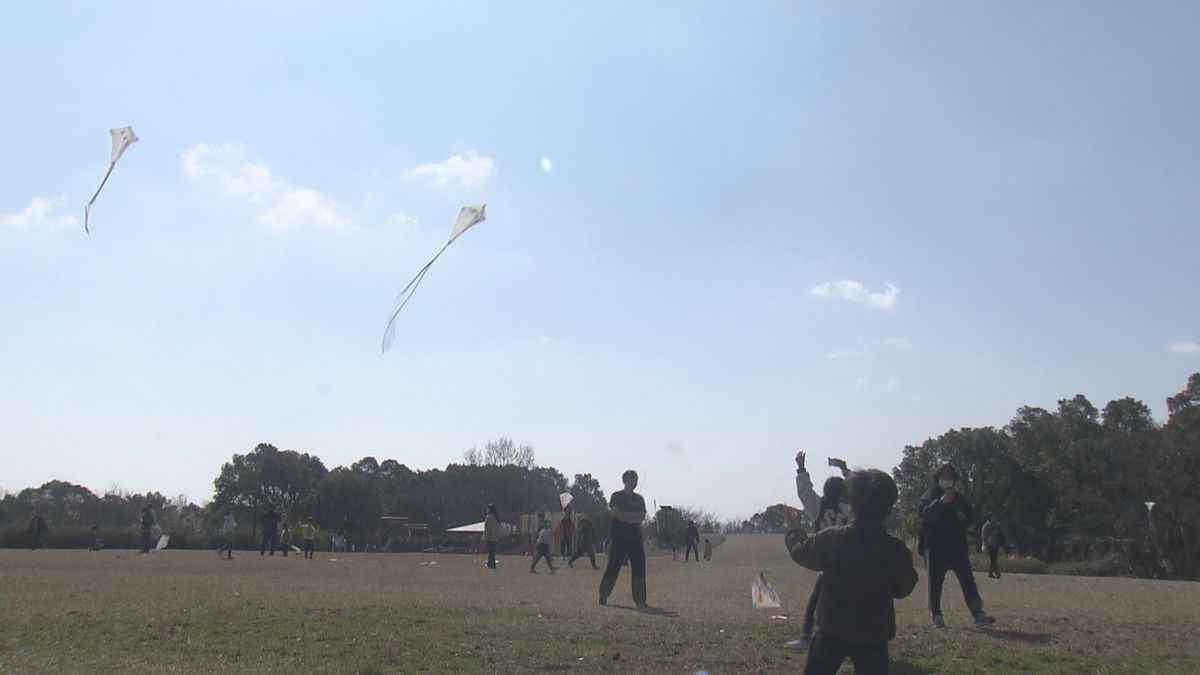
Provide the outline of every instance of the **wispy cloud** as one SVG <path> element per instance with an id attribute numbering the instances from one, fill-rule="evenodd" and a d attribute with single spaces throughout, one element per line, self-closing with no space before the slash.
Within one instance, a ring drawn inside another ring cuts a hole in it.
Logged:
<path id="1" fill-rule="evenodd" d="M 911 342 L 908 338 L 894 337 L 888 337 L 883 342 L 884 347 L 902 349 L 907 348 L 911 346 Z"/>
<path id="2" fill-rule="evenodd" d="M 33 229 L 44 229 L 57 230 L 78 225 L 79 221 L 76 217 L 65 215 L 51 216 L 50 211 L 64 202 L 64 198 L 48 199 L 35 196 L 26 208 L 17 213 L 0 216 L 0 225 L 26 230 Z"/>
<path id="3" fill-rule="evenodd" d="M 240 149 L 230 143 L 212 146 L 202 143 L 181 152 L 180 162 L 185 175 L 194 181 L 214 185 L 225 197 L 246 203 L 256 211 L 256 221 L 263 226 L 280 231 L 305 228 L 328 231 L 356 229 L 356 225 L 338 213 L 338 205 L 332 198 L 314 189 L 292 185 L 287 181 L 275 178 L 264 163 L 242 161 Z"/>
<path id="4" fill-rule="evenodd" d="M 862 356 L 863 352 L 860 350 L 837 350 L 825 354 L 825 358 L 830 360 L 847 359 Z"/>
<path id="5" fill-rule="evenodd" d="M 894 311 L 901 289 L 890 283 L 885 283 L 883 292 L 872 292 L 859 282 L 851 280 L 828 281 L 811 289 L 811 296 L 818 298 L 835 298 L 849 301 L 886 311 Z"/>
<path id="6" fill-rule="evenodd" d="M 443 188 L 456 183 L 466 187 L 474 187 L 482 185 L 497 172 L 494 162 L 489 156 L 479 156 L 475 150 L 469 150 L 465 153 L 452 156 L 438 163 L 426 163 L 413 168 L 405 174 L 406 178 L 422 180 L 430 187 Z"/>
<path id="7" fill-rule="evenodd" d="M 1200 343 L 1194 342 L 1175 342 L 1170 347 L 1171 351 L 1179 354 L 1191 356 L 1200 355 Z"/>

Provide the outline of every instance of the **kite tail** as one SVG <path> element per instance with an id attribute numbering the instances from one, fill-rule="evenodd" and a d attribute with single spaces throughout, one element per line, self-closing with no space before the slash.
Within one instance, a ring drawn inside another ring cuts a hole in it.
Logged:
<path id="1" fill-rule="evenodd" d="M 447 242 L 418 272 L 400 292 L 397 296 L 395 302 L 399 304 L 390 316 L 381 344 L 381 354 L 386 352 L 394 342 L 396 320 L 400 312 L 415 293 L 425 275 L 432 265 L 452 242 Z"/>
<path id="2" fill-rule="evenodd" d="M 90 235 L 89 222 L 90 209 L 110 176 L 115 166 L 115 162 L 111 162 L 104 176 L 100 185 L 97 189 L 94 194 L 85 207 L 85 231 Z"/>

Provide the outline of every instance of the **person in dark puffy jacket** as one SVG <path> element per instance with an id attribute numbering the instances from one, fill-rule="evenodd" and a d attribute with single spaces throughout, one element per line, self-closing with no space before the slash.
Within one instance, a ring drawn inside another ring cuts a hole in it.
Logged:
<path id="1" fill-rule="evenodd" d="M 946 573 L 952 570 L 960 582 L 964 599 L 977 627 L 993 624 L 995 619 L 985 613 L 970 565 L 968 551 L 967 530 L 975 520 L 975 510 L 966 497 L 955 489 L 959 476 L 958 471 L 948 463 L 935 468 L 932 474 L 935 485 L 928 489 L 918 501 L 917 509 L 922 525 L 921 537 L 928 576 L 928 604 L 934 627 L 945 628 L 941 605 L 942 589 Z"/>

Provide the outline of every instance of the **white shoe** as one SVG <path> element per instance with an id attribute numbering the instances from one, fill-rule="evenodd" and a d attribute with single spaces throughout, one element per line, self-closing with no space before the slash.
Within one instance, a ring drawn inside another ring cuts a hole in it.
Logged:
<path id="1" fill-rule="evenodd" d="M 811 636 L 803 636 L 797 639 L 786 642 L 783 646 L 787 649 L 795 651 L 806 651 L 810 648 L 812 640 Z"/>

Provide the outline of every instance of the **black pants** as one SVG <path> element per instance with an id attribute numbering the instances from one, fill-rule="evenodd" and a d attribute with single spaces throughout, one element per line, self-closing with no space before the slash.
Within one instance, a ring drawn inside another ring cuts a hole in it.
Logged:
<path id="1" fill-rule="evenodd" d="M 697 562 L 700 560 L 700 555 L 697 543 L 693 542 L 689 542 L 686 544 L 685 557 L 685 562 L 689 561 L 689 556 L 694 550 L 695 554 L 695 558 Z"/>
<path id="2" fill-rule="evenodd" d="M 997 560 L 1000 550 L 997 546 L 996 548 L 988 548 L 987 551 L 990 561 L 990 565 L 988 573 L 988 577 L 994 577 L 998 578 L 1000 574 L 998 567 Z"/>
<path id="3" fill-rule="evenodd" d="M 229 530 L 226 534 L 226 538 L 224 543 L 218 552 L 223 551 L 227 552 L 227 557 L 231 560 L 234 547 L 234 532 Z"/>
<path id="4" fill-rule="evenodd" d="M 940 551 L 926 549 L 926 566 L 928 574 L 928 604 L 931 614 L 935 616 L 942 614 L 941 603 L 942 588 L 947 572 L 952 570 L 958 578 L 967 607 L 973 615 L 982 611 L 983 605 L 974 579 L 966 548 L 954 551 Z"/>
<path id="5" fill-rule="evenodd" d="M 151 530 L 141 530 L 141 541 L 142 547 L 140 552 L 144 554 L 149 553 L 151 546 Z"/>
<path id="6" fill-rule="evenodd" d="M 589 558 L 593 569 L 598 569 L 596 563 L 594 546 L 592 545 L 590 541 L 584 540 L 581 544 L 580 548 L 570 560 L 568 564 L 573 566 L 573 563 L 579 558 L 586 554 Z"/>
<path id="7" fill-rule="evenodd" d="M 305 559 L 312 559 L 314 554 L 314 550 L 315 542 L 313 539 L 303 539 L 303 551 Z"/>
<path id="8" fill-rule="evenodd" d="M 268 532 L 264 531 L 260 551 L 260 555 L 266 552 L 269 544 L 270 546 L 270 555 L 273 555 L 278 544 L 278 535 L 277 531 Z"/>
<path id="9" fill-rule="evenodd" d="M 647 596 L 646 583 L 646 564 L 644 548 L 640 536 L 633 538 L 618 537 L 614 536 L 609 550 L 607 566 L 600 585 L 599 592 L 600 598 L 607 600 L 615 585 L 624 559 L 629 558 L 632 577 L 632 594 L 636 605 L 645 605 Z"/>
<path id="10" fill-rule="evenodd" d="M 568 537 L 564 537 L 560 542 L 560 555 L 564 557 L 570 557 L 572 553 L 572 540 Z"/>
<path id="11" fill-rule="evenodd" d="M 803 619 L 802 630 L 802 635 L 808 636 L 812 636 L 815 617 L 815 612 L 819 601 L 823 578 L 823 574 L 818 574 L 818 576 L 808 602 Z"/>
<path id="12" fill-rule="evenodd" d="M 544 557 L 549 568 L 553 571 L 555 568 L 553 564 L 551 556 L 549 552 L 549 544 L 536 544 L 536 552 L 531 565 L 531 571 L 535 569 L 539 561 Z"/>
<path id="13" fill-rule="evenodd" d="M 495 553 L 497 542 L 493 541 L 488 541 L 486 544 L 488 554 L 487 563 L 487 567 L 494 569 L 497 567 L 496 562 Z"/>
<path id="14" fill-rule="evenodd" d="M 861 675 L 887 674 L 888 670 L 888 648 L 887 643 L 880 645 L 869 645 L 851 642 L 818 632 L 810 646 L 804 671 L 805 675 L 834 675 L 847 657 L 851 660 L 855 668 L 855 672 Z"/>

